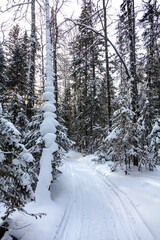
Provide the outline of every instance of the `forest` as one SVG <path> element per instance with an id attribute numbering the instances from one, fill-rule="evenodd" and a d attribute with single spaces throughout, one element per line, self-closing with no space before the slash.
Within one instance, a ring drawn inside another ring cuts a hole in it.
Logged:
<path id="1" fill-rule="evenodd" d="M 71 149 L 84 154 L 95 154 L 99 163 L 113 161 L 112 171 L 116 170 L 117 166 L 122 166 L 126 175 L 134 165 L 140 173 L 143 168 L 153 172 L 160 163 L 160 4 L 158 0 L 122 0 L 118 5 L 117 16 L 113 14 L 113 0 L 82 0 L 77 2 L 78 6 L 74 14 L 69 9 L 71 2 L 67 0 L 8 0 L 0 4 L 0 23 L 1 27 L 0 40 L 0 193 L 0 201 L 5 207 L 4 220 L 16 210 L 26 213 L 25 206 L 27 202 L 41 199 L 42 194 L 48 196 L 51 182 L 55 181 L 56 177 L 61 172 L 57 169 L 62 163 L 62 155 Z"/>

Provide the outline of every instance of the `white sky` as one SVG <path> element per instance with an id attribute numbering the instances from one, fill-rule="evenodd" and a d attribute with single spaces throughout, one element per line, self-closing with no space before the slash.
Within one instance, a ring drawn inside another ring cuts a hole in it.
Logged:
<path id="1" fill-rule="evenodd" d="M 80 14 L 81 10 L 81 8 L 82 0 L 67 0 L 69 1 L 68 4 L 63 7 L 63 13 L 64 17 L 71 17 L 73 14 L 73 18 L 78 18 Z M 2 35 L 2 32 L 0 28 L 0 41 L 2 41 L 3 35 L 5 35 L 7 34 L 7 30 L 9 30 L 16 24 L 12 18 L 11 20 L 11 16 L 14 14 L 11 12 L 6 12 L 2 14 L 0 12 L 0 27 L 2 26 L 2 22 L 6 21 L 10 23 L 9 24 L 7 23 L 5 28 L 5 24 L 3 28 L 5 30 Z M 110 16 L 109 19 L 114 22 L 119 11 L 120 5 L 121 4 L 123 0 L 110 0 L 108 4 L 112 6 L 111 7 L 108 12 Z M 24 21 L 23 20 L 19 21 L 19 22 L 21 26 L 22 24 L 23 28 L 26 28 L 31 29 L 26 26 L 28 25 L 27 21 Z M 1 7 L 5 6 L 6 2 L 6 0 L 2 2 L 2 0 L 1 0 L 0 4 L 0 8 Z M 94 0 L 95 4 L 98 2 L 102 3 L 102 0 Z M 136 4 L 142 1 L 143 0 L 135 0 Z M 39 25 L 39 20 L 37 16 L 37 25 Z M 43 1 L 44 0 L 40 0 L 39 1 L 42 5 Z M 54 0 L 50 0 L 51 5 L 53 1 Z M 30 7 L 29 5 L 28 11 L 30 12 Z M 26 6 L 25 7 L 26 9 Z"/>

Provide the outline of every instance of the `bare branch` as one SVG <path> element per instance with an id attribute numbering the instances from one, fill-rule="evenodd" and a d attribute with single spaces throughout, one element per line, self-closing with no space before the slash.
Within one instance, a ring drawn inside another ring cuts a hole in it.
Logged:
<path id="1" fill-rule="evenodd" d="M 126 65 L 121 55 L 116 47 L 108 37 L 107 36 L 107 40 L 110 44 L 120 59 L 120 60 L 122 63 L 125 69 L 126 73 L 129 79 L 130 78 L 131 78 L 130 74 Z M 82 24 L 72 19 L 67 18 L 66 21 L 70 21 L 76 25 L 82 26 L 86 29 L 90 30 L 94 32 L 98 35 L 100 35 L 104 40 L 105 36 L 103 34 L 92 27 L 88 26 L 89 25 Z"/>
<path id="2" fill-rule="evenodd" d="M 22 3 L 21 3 L 13 5 L 12 6 L 7 8 L 8 9 L 2 10 L 0 8 L 0 12 L 3 13 L 4 13 L 11 10 L 12 9 L 16 7 L 18 7 L 18 8 L 24 5 L 32 3 L 30 2 L 25 2 L 27 3 L 24 2 Z"/>

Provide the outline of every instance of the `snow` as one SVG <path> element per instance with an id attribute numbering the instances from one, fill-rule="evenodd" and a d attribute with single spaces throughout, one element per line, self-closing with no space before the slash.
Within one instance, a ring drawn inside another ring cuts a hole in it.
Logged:
<path id="1" fill-rule="evenodd" d="M 152 130 L 152 133 L 154 133 L 158 131 L 160 131 L 160 125 L 159 127 L 158 122 L 155 122 L 155 124 Z"/>
<path id="2" fill-rule="evenodd" d="M 105 141 L 109 140 L 108 141 L 115 139 L 117 139 L 118 135 L 120 132 L 118 128 L 114 129 L 113 129 L 110 134 L 106 137 Z"/>
<path id="3" fill-rule="evenodd" d="M 43 138 L 45 142 L 45 146 L 48 148 L 50 148 L 52 144 L 55 140 L 56 138 L 56 134 L 52 133 L 48 133 L 46 134 L 45 134 L 44 138 Z"/>
<path id="4" fill-rule="evenodd" d="M 48 185 L 44 187 L 45 191 L 41 196 L 42 198 L 40 202 L 30 203 L 25 207 L 27 211 L 33 213 L 46 213 L 41 218 L 36 219 L 30 216 L 17 212 L 11 215 L 14 224 L 9 233 L 23 240 L 76 240 L 150 240 L 159 240 L 160 232 L 160 166 L 156 171 L 150 172 L 139 172 L 133 168 L 129 175 L 126 176 L 123 171 L 110 172 L 111 161 L 104 164 L 97 164 L 91 160 L 97 158 L 93 155 L 85 156 L 81 154 L 73 151 L 71 151 L 64 156 L 64 164 L 59 168 L 62 173 L 50 187 L 52 200 L 48 202 L 48 196 L 50 193 L 47 189 Z M 46 153 L 43 153 L 42 162 L 47 165 L 46 171 L 40 174 L 44 174 L 43 178 L 48 178 L 49 162 L 45 159 L 51 157 L 46 148 Z M 2 240 L 9 239 L 8 232 Z"/>
<path id="5" fill-rule="evenodd" d="M 31 153 L 30 154 L 27 150 L 22 152 L 21 152 L 19 156 L 20 156 L 20 158 L 25 162 L 29 162 L 27 163 L 33 162 L 34 159 Z"/>
<path id="6" fill-rule="evenodd" d="M 56 114 L 52 112 L 45 112 L 44 115 L 44 119 L 49 118 L 53 118 L 55 122 L 55 120 Z M 58 123 L 59 122 L 55 123 L 58 124 Z"/>
<path id="7" fill-rule="evenodd" d="M 46 102 L 46 104 L 45 102 L 42 108 L 44 112 L 55 112 L 56 110 L 55 106 L 50 102 Z"/>
<path id="8" fill-rule="evenodd" d="M 53 159 L 52 153 L 48 148 L 44 148 L 42 154 L 42 156 L 40 162 L 40 168 L 39 181 L 36 190 L 36 203 L 40 206 L 44 206 L 48 205 L 51 201 L 50 192 L 49 190 L 50 184 L 52 180 L 51 170 L 52 168 L 51 163 Z"/>
<path id="9" fill-rule="evenodd" d="M 0 163 L 4 161 L 5 160 L 5 156 L 1 149 L 0 150 Z"/>
<path id="10" fill-rule="evenodd" d="M 50 33 L 50 26 L 49 5 L 48 0 L 45 1 L 46 11 L 46 76 L 47 76 L 45 84 L 45 88 L 43 96 L 45 101 L 43 107 L 44 115 L 44 119 L 40 126 L 40 132 L 45 144 L 40 161 L 40 171 L 38 179 L 38 182 L 35 195 L 36 197 L 36 203 L 41 206 L 46 205 L 47 205 L 51 202 L 52 202 L 50 194 L 50 186 L 52 179 L 52 169 L 53 153 L 57 151 L 58 150 L 58 146 L 56 142 L 55 141 L 56 137 L 55 132 L 56 134 L 56 127 L 58 123 L 55 119 L 56 116 L 54 112 L 56 111 L 54 94 L 54 85 L 53 87 L 54 76 L 52 62 L 52 48 L 50 40 L 51 40 Z"/>
<path id="11" fill-rule="evenodd" d="M 40 132 L 42 136 L 44 136 L 48 133 L 55 133 L 56 131 L 55 122 L 54 124 L 54 119 L 50 118 L 45 118 L 40 126 Z"/>
<path id="12" fill-rule="evenodd" d="M 96 167 L 96 171 L 103 176 L 104 181 L 108 181 L 113 185 L 115 190 L 120 197 L 122 201 L 126 204 L 123 199 L 126 198 L 128 202 L 130 202 L 144 223 L 150 231 L 153 236 L 153 239 L 158 240 L 160 235 L 160 214 L 159 216 L 160 210 L 160 168 L 158 165 L 156 170 L 152 172 L 145 171 L 143 172 L 138 172 L 137 169 L 132 169 L 129 175 L 125 176 L 123 171 L 114 172 L 110 172 L 110 168 L 111 162 L 101 165 L 98 164 Z M 137 226 L 139 233 L 140 239 L 150 239 L 149 236 L 145 236 L 140 226 Z M 130 212 L 130 207 L 129 210 Z"/>
<path id="13" fill-rule="evenodd" d="M 2 106 L 0 102 L 0 114 L 2 114 Z"/>
<path id="14" fill-rule="evenodd" d="M 44 100 L 47 100 L 53 102 L 51 103 L 55 103 L 54 94 L 54 93 L 49 91 L 48 93 L 45 89 L 45 93 L 44 91 L 43 96 Z"/>
<path id="15" fill-rule="evenodd" d="M 17 165 L 22 165 L 22 166 L 26 167 L 26 166 L 27 161 L 28 163 L 33 162 L 34 159 L 31 153 L 30 153 L 26 151 L 28 150 L 24 151 L 19 154 L 19 158 L 18 159 L 16 158 L 12 160 L 12 162 L 13 164 L 19 166 Z"/>
<path id="16" fill-rule="evenodd" d="M 50 85 L 48 86 L 45 85 L 45 90 L 44 88 L 45 92 L 54 92 L 55 89 L 54 86 L 51 85 L 50 87 Z"/>
<path id="17" fill-rule="evenodd" d="M 9 132 L 13 132 L 14 135 L 17 135 L 17 137 L 21 135 L 21 134 L 12 123 L 7 120 L 3 118 L 1 118 L 1 121 L 5 123 L 6 127 L 7 127 Z M 6 131 L 5 129 L 4 131 Z"/>

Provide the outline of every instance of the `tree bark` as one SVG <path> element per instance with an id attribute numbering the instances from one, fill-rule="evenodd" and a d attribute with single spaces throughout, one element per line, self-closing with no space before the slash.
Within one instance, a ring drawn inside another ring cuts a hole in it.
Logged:
<path id="1" fill-rule="evenodd" d="M 107 101 L 108 107 L 108 121 L 109 127 L 110 129 L 112 125 L 111 114 L 111 94 L 110 83 L 109 66 L 108 51 L 108 47 L 107 38 L 108 40 L 107 33 L 107 22 L 106 9 L 106 5 L 105 0 L 103 0 L 103 6 L 104 24 L 103 31 L 104 29 L 104 33 L 105 39 L 104 37 L 105 45 L 105 57 L 106 73 L 107 87 L 108 103 Z"/>
<path id="2" fill-rule="evenodd" d="M 28 77 L 28 81 L 27 86 L 28 84 L 27 103 L 27 115 L 30 120 L 34 113 L 34 93 L 35 75 L 35 62 L 36 44 L 36 34 L 35 17 L 35 0 L 32 0 L 31 5 L 31 34 L 30 51 L 29 68 Z"/>

